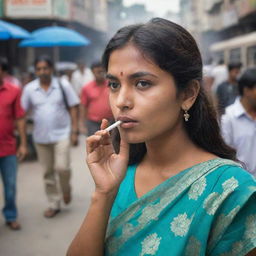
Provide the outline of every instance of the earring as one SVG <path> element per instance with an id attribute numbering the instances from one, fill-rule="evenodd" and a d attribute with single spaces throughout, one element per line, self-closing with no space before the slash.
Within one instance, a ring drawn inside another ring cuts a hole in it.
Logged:
<path id="1" fill-rule="evenodd" d="M 189 121 L 190 115 L 188 112 L 188 110 L 184 110 L 184 116 L 183 114 L 185 122 Z"/>

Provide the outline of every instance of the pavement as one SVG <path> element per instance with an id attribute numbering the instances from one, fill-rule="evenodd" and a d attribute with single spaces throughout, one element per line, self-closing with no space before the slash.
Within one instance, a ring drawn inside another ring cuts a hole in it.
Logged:
<path id="1" fill-rule="evenodd" d="M 43 218 L 43 212 L 48 206 L 43 184 L 42 173 L 41 167 L 37 161 L 28 161 L 20 163 L 18 173 L 17 202 L 19 213 L 19 221 L 22 225 L 22 229 L 18 231 L 11 231 L 5 224 L 4 218 L 0 215 L 0 256 L 65 256 L 67 249 L 78 230 L 84 218 L 89 205 L 91 192 L 93 191 L 94 185 L 85 162 L 85 138 L 80 136 L 80 146 L 72 148 L 72 177 L 73 199 L 71 204 L 62 207 L 62 211 L 58 215 L 51 219 Z M 3 207 L 3 194 L 0 192 L 0 206 Z M 3 191 L 1 186 L 0 191 Z"/>

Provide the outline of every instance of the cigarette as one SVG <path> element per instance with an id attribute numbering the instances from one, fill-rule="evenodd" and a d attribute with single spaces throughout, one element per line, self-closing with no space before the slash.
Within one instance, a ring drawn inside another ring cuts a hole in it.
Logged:
<path id="1" fill-rule="evenodd" d="M 115 128 L 123 122 L 119 120 L 120 121 L 117 121 L 113 124 L 106 128 L 105 131 L 109 132 L 110 131 Z"/>

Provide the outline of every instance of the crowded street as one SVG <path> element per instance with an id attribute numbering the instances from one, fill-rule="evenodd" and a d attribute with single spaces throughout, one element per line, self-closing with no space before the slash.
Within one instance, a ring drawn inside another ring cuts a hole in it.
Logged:
<path id="1" fill-rule="evenodd" d="M 73 173 L 72 177 L 73 199 L 69 205 L 63 207 L 61 212 L 54 219 L 48 219 L 44 218 L 43 213 L 46 207 L 46 199 L 42 179 L 42 171 L 41 167 L 37 161 L 25 161 L 20 164 L 18 174 L 18 198 L 17 202 L 19 209 L 19 218 L 22 223 L 22 231 L 14 232 L 7 228 L 4 220 L 1 216 L 0 227 L 0 245 L 1 243 L 0 255 L 9 256 L 60 256 L 65 255 L 68 246 L 72 240 L 80 225 L 86 213 L 90 199 L 90 194 L 94 186 L 87 167 L 85 163 L 85 154 L 84 137 L 80 137 L 80 146 L 72 148 L 72 167 Z M 2 193 L 0 199 L 2 205 L 3 203 Z"/>

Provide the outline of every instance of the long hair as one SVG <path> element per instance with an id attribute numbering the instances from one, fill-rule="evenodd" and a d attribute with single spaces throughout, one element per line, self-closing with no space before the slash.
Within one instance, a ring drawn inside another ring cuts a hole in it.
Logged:
<path id="1" fill-rule="evenodd" d="M 235 150 L 226 145 L 221 135 L 216 112 L 213 106 L 210 102 L 205 93 L 202 86 L 202 59 L 197 45 L 193 37 L 182 27 L 170 21 L 160 18 L 154 18 L 147 23 L 127 26 L 119 30 L 109 42 L 104 52 L 102 61 L 106 70 L 108 70 L 108 64 L 111 53 L 116 50 L 121 48 L 130 43 L 134 45 L 142 54 L 150 59 L 163 70 L 171 74 L 174 78 L 178 93 L 184 90 L 195 80 L 200 83 L 200 90 L 197 98 L 194 104 L 189 111 L 190 117 L 189 121 L 184 123 L 186 131 L 192 141 L 201 148 L 222 158 L 236 160 L 236 154 Z M 141 161 L 146 152 L 146 147 L 144 143 L 130 145 L 130 153 L 129 164 L 137 163 Z M 120 137 L 117 128 L 113 135 L 113 144 L 118 152 Z"/>

